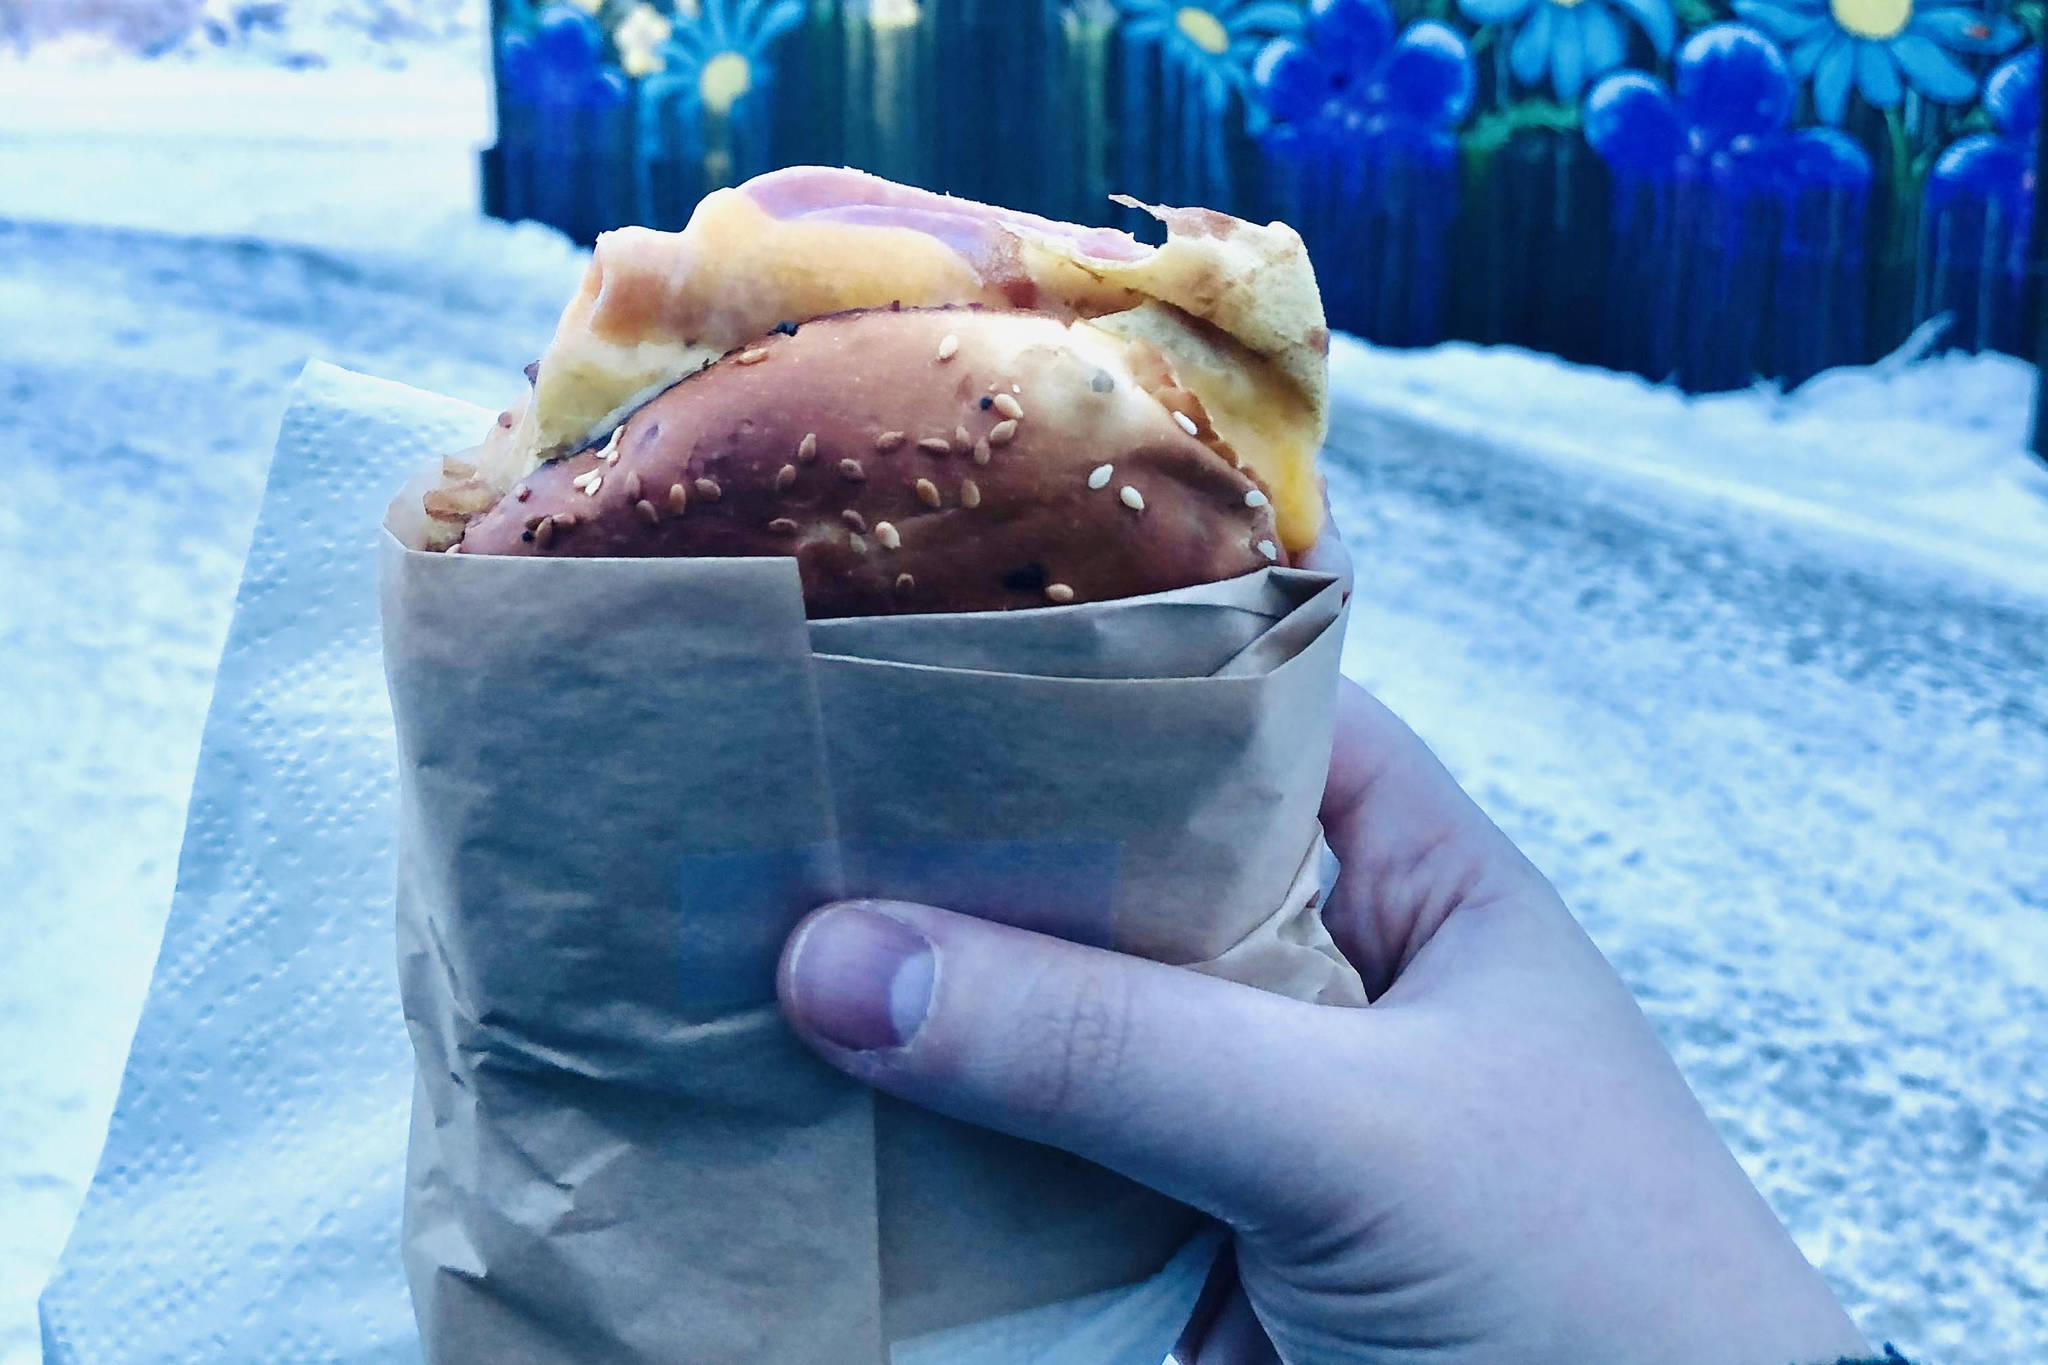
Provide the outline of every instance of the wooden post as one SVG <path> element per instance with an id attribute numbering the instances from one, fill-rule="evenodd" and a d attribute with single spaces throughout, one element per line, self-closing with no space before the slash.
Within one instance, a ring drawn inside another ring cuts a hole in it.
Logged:
<path id="1" fill-rule="evenodd" d="M 486 142 L 479 152 L 479 185 L 482 211 L 486 216 L 501 219 L 509 217 L 505 196 L 505 181 L 503 172 L 502 121 L 499 113 L 500 67 L 498 56 L 498 34 L 506 21 L 505 8 L 506 0 L 489 0 L 487 29 L 485 34 L 484 60 L 490 116 Z"/>
<path id="2" fill-rule="evenodd" d="M 2023 301 L 2030 299 L 2034 321 L 2037 374 L 2031 447 L 2044 461 L 2048 461 L 2048 155 L 2044 155 L 2043 144 L 2048 138 L 2048 77 L 2040 81 L 2043 114 L 2034 139 L 2035 179 L 2031 258 Z"/>

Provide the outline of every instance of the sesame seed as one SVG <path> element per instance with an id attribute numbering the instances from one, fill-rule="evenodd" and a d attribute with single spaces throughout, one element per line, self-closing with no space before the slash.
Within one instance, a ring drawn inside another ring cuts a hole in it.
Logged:
<path id="1" fill-rule="evenodd" d="M 901 547 L 901 537 L 896 528 L 888 520 L 875 523 L 874 534 L 885 550 L 895 550 Z"/>
<path id="2" fill-rule="evenodd" d="M 865 474 L 862 466 L 858 461 L 850 458 L 841 460 L 838 467 L 840 474 L 849 481 L 860 482 L 865 480 Z"/>
<path id="3" fill-rule="evenodd" d="M 915 483 L 915 492 L 920 501 L 932 508 L 940 508 L 942 499 L 937 487 L 931 480 L 920 478 Z"/>
<path id="4" fill-rule="evenodd" d="M 545 549 L 552 541 L 555 528 L 554 519 L 546 516 L 533 530 L 534 544 Z"/>
<path id="5" fill-rule="evenodd" d="M 602 476 L 592 478 L 583 490 L 587 496 L 594 498 L 601 490 L 603 483 Z"/>
<path id="6" fill-rule="evenodd" d="M 807 433 L 798 444 L 797 451 L 798 462 L 807 464 L 816 460 L 818 445 L 815 433 Z"/>
<path id="7" fill-rule="evenodd" d="M 1140 492 L 1135 487 L 1128 485 L 1123 485 L 1119 492 L 1119 499 L 1127 507 L 1134 511 L 1143 511 L 1145 507 L 1145 502 Z"/>
<path id="8" fill-rule="evenodd" d="M 941 363 L 948 361 L 957 353 L 959 346 L 959 341 L 956 335 L 948 333 L 940 341 L 937 352 L 937 360 Z"/>
<path id="9" fill-rule="evenodd" d="M 1256 509 L 1265 507 L 1270 503 L 1266 493 L 1254 487 L 1246 492 L 1243 499 L 1244 505 L 1249 508 Z"/>
<path id="10" fill-rule="evenodd" d="M 941 437 L 927 437 L 919 440 L 917 444 L 919 448 L 927 453 L 937 456 L 945 456 L 951 452 L 951 444 L 948 439 Z"/>
<path id="11" fill-rule="evenodd" d="M 698 495 L 708 501 L 714 502 L 719 501 L 722 495 L 721 486 L 713 479 L 706 477 L 695 479 L 694 484 L 695 491 Z"/>
<path id="12" fill-rule="evenodd" d="M 978 404 L 981 410 L 985 411 L 989 409 L 993 406 L 993 398 L 986 396 L 982 396 L 979 400 Z"/>
<path id="13" fill-rule="evenodd" d="M 688 491 L 684 484 L 676 483 L 669 488 L 667 499 L 670 510 L 678 514 L 683 513 L 686 509 L 688 501 Z"/>
<path id="14" fill-rule="evenodd" d="M 643 495 L 641 478 L 637 472 L 628 472 L 625 478 L 624 485 L 625 496 L 629 502 L 637 502 L 641 500 Z"/>
<path id="15" fill-rule="evenodd" d="M 1102 464 L 1093 469 L 1087 479 L 1087 486 L 1092 490 L 1100 490 L 1107 486 L 1113 474 L 1113 464 Z"/>
<path id="16" fill-rule="evenodd" d="M 546 519 L 543 515 L 537 514 L 526 518 L 524 522 L 524 529 L 530 532 L 543 520 Z"/>
<path id="17" fill-rule="evenodd" d="M 959 492 L 962 506 L 969 509 L 977 508 L 981 501 L 981 493 L 975 481 L 969 479 L 962 482 Z"/>
<path id="18" fill-rule="evenodd" d="M 1262 539 L 1256 543 L 1255 547 L 1260 554 L 1269 561 L 1278 561 L 1278 550 L 1272 541 Z"/>
<path id="19" fill-rule="evenodd" d="M 964 425 L 957 425 L 953 437 L 953 443 L 963 452 L 970 448 L 973 440 Z"/>
<path id="20" fill-rule="evenodd" d="M 1005 393 L 999 393 L 993 397 L 993 407 L 1006 418 L 1013 419 L 1021 419 L 1023 412 L 1021 405 L 1015 397 Z"/>
<path id="21" fill-rule="evenodd" d="M 858 510 L 851 508 L 845 508 L 840 514 L 842 520 L 853 532 L 865 532 L 868 528 L 864 517 Z"/>
<path id="22" fill-rule="evenodd" d="M 856 533 L 849 536 L 848 545 L 857 553 L 867 553 L 867 543 L 863 536 Z"/>
<path id="23" fill-rule="evenodd" d="M 973 461 L 978 465 L 986 465 L 990 463 L 991 455 L 990 445 L 986 439 L 975 442 L 972 453 Z"/>
<path id="24" fill-rule="evenodd" d="M 514 491 L 515 500 L 523 503 L 530 499 L 533 490 L 527 485 L 521 484 Z"/>
<path id="25" fill-rule="evenodd" d="M 899 574 L 895 581 L 895 589 L 900 594 L 907 594 L 915 588 L 915 578 L 907 572 Z"/>
<path id="26" fill-rule="evenodd" d="M 558 512 L 554 517 L 555 527 L 558 532 L 567 532 L 579 524 L 579 517 L 572 512 Z"/>
<path id="27" fill-rule="evenodd" d="M 579 491 L 588 491 L 591 486 L 601 482 L 602 472 L 596 469 L 591 469 L 572 478 L 572 486 Z"/>
<path id="28" fill-rule="evenodd" d="M 878 453 L 891 451 L 902 445 L 906 437 L 903 431 L 885 431 L 876 437 L 873 444 Z"/>
<path id="29" fill-rule="evenodd" d="M 774 481 L 774 485 L 777 491 L 786 491 L 793 485 L 799 475 L 796 466 L 792 464 L 785 464 L 778 471 Z"/>
<path id="30" fill-rule="evenodd" d="M 616 462 L 620 443 L 624 432 L 624 427 L 623 423 L 612 430 L 606 442 L 599 453 L 609 463 Z"/>
<path id="31" fill-rule="evenodd" d="M 1017 429 L 1017 422 L 1013 419 L 1007 419 L 997 423 L 989 430 L 986 439 L 991 446 L 1000 446 L 1009 443 L 1015 436 Z"/>
<path id="32" fill-rule="evenodd" d="M 1177 424 L 1190 436 L 1198 434 L 1198 425 L 1184 412 L 1175 409 L 1172 415 Z"/>
<path id="33" fill-rule="evenodd" d="M 764 348 L 754 347 L 741 352 L 736 359 L 736 363 L 743 365 L 752 365 L 767 359 L 768 353 Z"/>
<path id="34" fill-rule="evenodd" d="M 775 518 L 768 525 L 768 529 L 776 534 L 793 536 L 797 534 L 800 528 L 797 522 L 788 518 Z"/>
<path id="35" fill-rule="evenodd" d="M 462 552 L 462 546 L 458 543 L 447 546 L 443 552 L 446 554 L 458 554 Z"/>
<path id="36" fill-rule="evenodd" d="M 1054 603 L 1059 604 L 1071 603 L 1075 597 L 1074 589 L 1066 583 L 1056 583 L 1047 584 L 1044 590 L 1046 597 Z"/>
<path id="37" fill-rule="evenodd" d="M 650 501 L 643 499 L 636 501 L 634 505 L 636 512 L 651 526 L 658 525 L 661 519 L 660 510 Z"/>

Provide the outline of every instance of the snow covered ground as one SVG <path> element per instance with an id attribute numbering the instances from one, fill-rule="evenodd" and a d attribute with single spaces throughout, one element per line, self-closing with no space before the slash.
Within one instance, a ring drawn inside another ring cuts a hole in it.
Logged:
<path id="1" fill-rule="evenodd" d="M 1475 347 L 1396 355 L 1340 346 L 1331 489 L 1366 583 L 1346 665 L 1408 716 L 1562 888 L 1642 999 L 1733 1146 L 1870 1333 L 1943 1365 L 2017 1365 L 2037 1359 L 2048 1295 L 2048 850 L 2041 795 L 2048 783 L 2048 478 L 2021 453 L 2029 370 L 1997 357 L 1829 376 L 1790 398 L 1751 393 L 1689 402 L 1630 380 Z M 543 340 L 578 262 L 555 238 L 462 218 L 463 114 L 409 146 L 374 136 L 292 152 L 284 139 L 185 149 L 166 176 L 162 138 L 104 129 L 102 147 L 153 193 L 120 195 L 117 175 L 52 190 L 43 177 L 76 158 L 63 128 L 24 135 L 0 93 L 0 463 L 14 486 L 0 506 L 0 761 L 15 778 L 0 811 L 0 885 L 8 886 L 0 993 L 0 1364 L 33 1360 L 32 1301 L 91 1172 L 169 895 L 200 725 L 285 388 L 311 354 L 488 404 L 503 399 Z M 172 212 L 146 201 L 208 179 L 222 189 Z M 205 240 L 147 231 L 193 221 L 236 237 Z"/>

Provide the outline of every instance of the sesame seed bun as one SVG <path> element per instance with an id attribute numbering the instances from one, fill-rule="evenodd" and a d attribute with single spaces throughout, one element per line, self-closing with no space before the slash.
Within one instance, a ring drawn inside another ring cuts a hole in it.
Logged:
<path id="1" fill-rule="evenodd" d="M 1155 249 L 1120 231 L 1067 224 L 896 184 L 854 170 L 793 166 L 705 196 L 681 233 L 628 227 L 600 236 L 582 282 L 533 371 L 533 392 L 474 454 L 477 482 L 501 494 L 545 462 L 580 448 L 665 388 L 777 325 L 854 309 L 972 305 L 1088 321 L 1144 340 L 1172 361 L 1177 384 L 1200 396 L 1212 426 L 1258 476 L 1272 503 L 1282 544 L 1305 552 L 1321 533 L 1323 497 L 1315 460 L 1327 426 L 1326 328 L 1313 271 L 1300 236 L 1282 223 L 1258 225 L 1205 209 L 1146 208 L 1166 225 L 1167 240 Z"/>
<path id="2" fill-rule="evenodd" d="M 1043 313 L 949 307 L 836 313 L 749 342 L 646 402 L 594 446 L 541 466 L 481 516 L 452 507 L 446 524 L 463 524 L 460 553 L 591 557 L 794 556 L 811 617 L 1004 609 L 1104 600 L 1221 580 L 1284 560 L 1270 501 L 1151 342 Z"/>

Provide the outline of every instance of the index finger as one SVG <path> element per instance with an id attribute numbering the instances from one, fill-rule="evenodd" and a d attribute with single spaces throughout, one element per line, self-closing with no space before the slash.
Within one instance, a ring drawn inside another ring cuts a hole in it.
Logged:
<path id="1" fill-rule="evenodd" d="M 1540 874 L 1456 782 L 1420 737 L 1366 690 L 1348 678 L 1340 679 L 1333 751 L 1320 813 L 1325 835 L 1342 869 L 1323 916 L 1334 940 L 1359 970 L 1372 997 L 1381 995 L 1446 919 L 1461 907 L 1542 884 Z"/>

